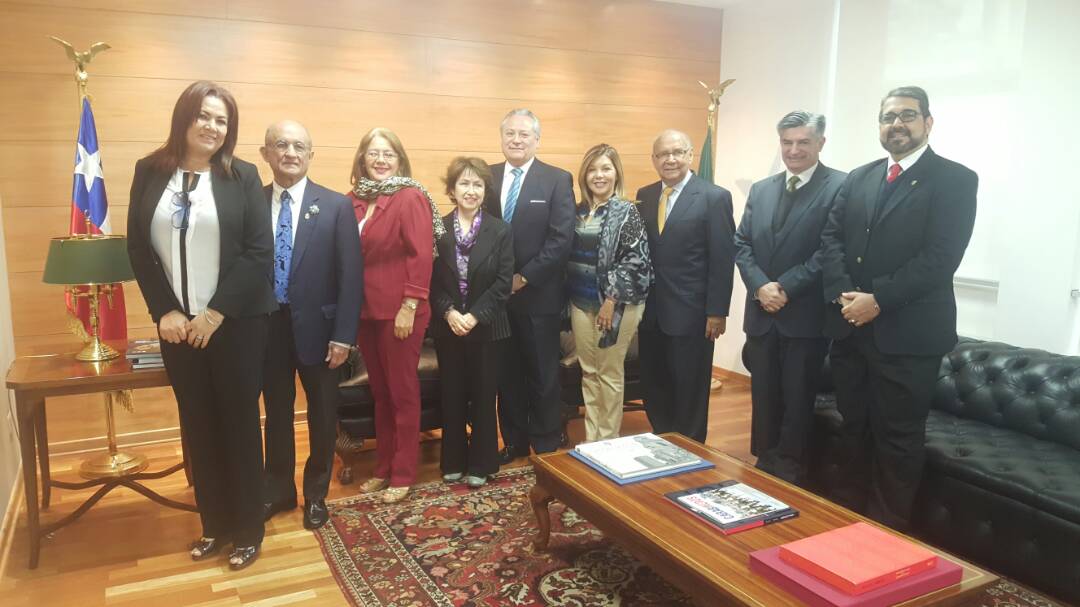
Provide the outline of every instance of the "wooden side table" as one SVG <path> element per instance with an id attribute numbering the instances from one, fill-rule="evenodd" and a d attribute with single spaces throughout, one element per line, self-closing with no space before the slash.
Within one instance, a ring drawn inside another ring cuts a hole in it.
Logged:
<path id="1" fill-rule="evenodd" d="M 50 397 L 169 386 L 167 374 L 163 368 L 134 370 L 124 357 L 100 363 L 88 363 L 75 360 L 72 353 L 52 355 L 19 357 L 12 362 L 6 377 L 7 388 L 14 391 L 18 423 L 30 545 L 29 567 L 34 570 L 38 565 L 42 537 L 76 520 L 112 489 L 121 486 L 127 487 L 162 505 L 197 513 L 195 506 L 168 499 L 142 485 L 139 481 L 161 478 L 186 468 L 186 459 L 173 466 L 157 472 L 143 472 L 76 483 L 52 480 L 50 475 L 45 400 Z M 40 520 L 36 467 L 41 469 L 41 509 L 48 509 L 53 486 L 66 489 L 83 489 L 96 486 L 101 487 L 72 513 L 54 522 L 43 525 Z"/>

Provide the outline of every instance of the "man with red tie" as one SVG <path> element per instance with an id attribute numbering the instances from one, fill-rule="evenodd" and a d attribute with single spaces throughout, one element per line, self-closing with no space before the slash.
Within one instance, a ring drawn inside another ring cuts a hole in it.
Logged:
<path id="1" fill-rule="evenodd" d="M 879 138 L 889 156 L 852 170 L 841 188 L 822 236 L 824 297 L 827 303 L 825 334 L 832 339 L 831 364 L 842 425 L 846 462 L 838 498 L 847 506 L 900 530 L 906 528 L 925 459 L 925 425 L 942 358 L 956 343 L 956 306 L 952 280 L 973 232 L 978 176 L 966 167 L 935 154 L 927 143 L 933 123 L 925 90 L 910 85 L 890 91 L 880 103 Z"/>

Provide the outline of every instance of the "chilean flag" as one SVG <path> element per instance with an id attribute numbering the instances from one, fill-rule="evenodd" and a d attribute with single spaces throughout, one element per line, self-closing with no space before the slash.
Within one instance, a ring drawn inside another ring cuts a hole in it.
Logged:
<path id="1" fill-rule="evenodd" d="M 83 97 L 82 108 L 75 158 L 70 229 L 72 235 L 88 233 L 88 226 L 86 220 L 89 216 L 89 232 L 95 234 L 112 234 L 111 226 L 95 123 L 89 100 Z M 127 341 L 126 313 L 122 285 L 116 283 L 113 287 L 111 308 L 107 297 L 99 297 L 99 328 L 101 339 Z M 66 302 L 69 313 L 82 322 L 86 332 L 90 332 L 88 299 L 83 297 L 76 298 L 66 295 Z"/>

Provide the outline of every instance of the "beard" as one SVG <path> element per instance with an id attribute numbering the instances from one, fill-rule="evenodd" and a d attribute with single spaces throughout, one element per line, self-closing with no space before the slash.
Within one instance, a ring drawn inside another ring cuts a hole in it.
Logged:
<path id="1" fill-rule="evenodd" d="M 880 139 L 882 147 L 892 155 L 904 154 L 913 150 L 919 147 L 925 142 L 925 138 L 921 139 L 912 136 L 910 130 L 905 127 L 893 127 Z M 893 135 L 902 135 L 907 138 L 894 138 Z"/>

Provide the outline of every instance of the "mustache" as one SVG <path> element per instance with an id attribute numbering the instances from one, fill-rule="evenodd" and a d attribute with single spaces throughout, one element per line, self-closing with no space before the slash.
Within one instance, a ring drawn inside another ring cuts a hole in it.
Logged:
<path id="1" fill-rule="evenodd" d="M 890 129 L 888 134 L 891 136 L 897 134 L 908 136 L 910 136 L 910 131 L 905 127 L 896 126 Z"/>

